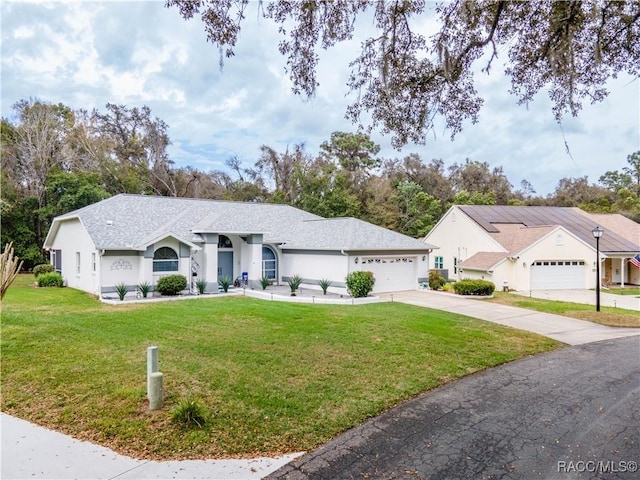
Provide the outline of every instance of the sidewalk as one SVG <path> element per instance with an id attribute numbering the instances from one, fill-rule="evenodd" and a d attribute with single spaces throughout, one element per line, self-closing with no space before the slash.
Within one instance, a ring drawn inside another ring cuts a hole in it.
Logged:
<path id="1" fill-rule="evenodd" d="M 301 454 L 294 454 L 277 458 L 260 458 L 245 460 L 228 459 L 224 460 L 150 461 L 135 459 L 118 454 L 108 448 L 75 439 L 69 436 L 43 428 L 12 416 L 2 413 L 0 417 L 1 443 L 1 459 L 0 476 L 3 480 L 24 479 L 167 479 L 256 480 L 276 470 Z"/>
<path id="2" fill-rule="evenodd" d="M 629 328 L 611 327 L 558 315 L 539 312 L 520 308 L 485 302 L 480 299 L 465 298 L 451 293 L 424 291 L 410 291 L 379 295 L 383 299 L 389 300 L 456 313 L 543 335 L 570 345 L 576 345 L 629 336 L 640 335 L 640 328 Z"/>

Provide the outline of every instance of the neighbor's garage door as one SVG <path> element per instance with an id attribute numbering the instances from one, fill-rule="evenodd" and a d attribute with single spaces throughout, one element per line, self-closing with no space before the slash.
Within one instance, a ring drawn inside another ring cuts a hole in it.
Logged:
<path id="1" fill-rule="evenodd" d="M 374 292 L 386 292 L 408 290 L 412 290 L 417 288 L 417 275 L 416 273 L 417 257 L 396 257 L 392 258 L 382 257 L 363 257 L 357 269 L 373 272 L 375 279 Z"/>
<path id="2" fill-rule="evenodd" d="M 531 271 L 531 290 L 571 289 L 585 289 L 585 276 L 586 270 L 584 261 L 537 261 L 532 264 Z"/>

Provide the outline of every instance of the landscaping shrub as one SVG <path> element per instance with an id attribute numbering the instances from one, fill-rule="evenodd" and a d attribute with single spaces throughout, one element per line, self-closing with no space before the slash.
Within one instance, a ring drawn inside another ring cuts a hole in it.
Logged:
<path id="1" fill-rule="evenodd" d="M 320 285 L 324 295 L 326 295 L 328 289 L 331 284 L 331 281 L 328 279 L 324 278 L 319 281 L 319 285 Z"/>
<path id="2" fill-rule="evenodd" d="M 138 286 L 138 288 L 143 297 L 143 298 L 147 298 L 149 292 L 151 288 L 151 284 L 146 281 L 142 281 Z"/>
<path id="3" fill-rule="evenodd" d="M 266 289 L 270 284 L 271 280 L 266 276 L 262 276 L 260 280 L 260 283 L 263 290 L 267 290 Z"/>
<path id="4" fill-rule="evenodd" d="M 227 276 L 223 276 L 218 282 L 219 286 L 222 287 L 223 291 L 227 293 L 229 288 L 232 283 L 232 279 L 231 278 Z"/>
<path id="5" fill-rule="evenodd" d="M 163 295 L 171 296 L 176 295 L 186 288 L 187 284 L 186 276 L 180 275 L 171 275 L 164 277 L 160 278 L 155 289 Z"/>
<path id="6" fill-rule="evenodd" d="M 120 301 L 123 301 L 125 297 L 128 292 L 128 288 L 126 284 L 122 282 L 115 286 L 116 291 L 118 295 Z"/>
<path id="7" fill-rule="evenodd" d="M 49 272 L 41 274 L 37 277 L 37 281 L 38 287 L 64 287 L 64 282 L 61 274 L 54 272 Z"/>
<path id="8" fill-rule="evenodd" d="M 368 296 L 372 290 L 375 283 L 375 279 L 373 273 L 369 271 L 355 271 L 347 275 L 346 282 L 347 290 L 352 297 L 359 298 Z"/>
<path id="9" fill-rule="evenodd" d="M 291 292 L 291 296 L 295 296 L 295 292 L 299 287 L 302 282 L 302 278 L 297 274 L 293 276 L 288 280 L 288 284 L 290 288 Z"/>
<path id="10" fill-rule="evenodd" d="M 36 278 L 40 275 L 44 273 L 50 273 L 55 272 L 55 269 L 53 265 L 49 264 L 41 264 L 34 266 L 34 267 L 32 271 L 34 275 Z"/>
<path id="11" fill-rule="evenodd" d="M 495 284 L 486 280 L 480 280 L 464 279 L 453 284 L 453 287 L 456 293 L 460 295 L 476 295 L 487 296 L 492 295 L 495 289 Z"/>
<path id="12" fill-rule="evenodd" d="M 202 279 L 197 279 L 199 280 L 196 280 L 195 284 L 199 294 L 204 294 L 205 292 L 207 283 L 206 280 Z"/>
<path id="13" fill-rule="evenodd" d="M 207 422 L 207 413 L 205 408 L 199 401 L 191 399 L 187 399 L 180 402 L 173 410 L 171 414 L 172 420 L 184 427 L 189 428 L 203 428 Z"/>
<path id="14" fill-rule="evenodd" d="M 443 288 L 447 281 L 442 276 L 437 270 L 429 270 L 429 279 L 428 281 L 430 289 L 435 290 L 439 290 Z"/>

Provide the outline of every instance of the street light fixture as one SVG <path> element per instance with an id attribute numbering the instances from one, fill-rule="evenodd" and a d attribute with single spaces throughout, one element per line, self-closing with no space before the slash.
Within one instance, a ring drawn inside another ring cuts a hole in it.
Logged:
<path id="1" fill-rule="evenodd" d="M 599 241 L 604 232 L 604 230 L 597 225 L 592 231 L 593 236 L 596 240 L 596 254 L 597 252 L 596 261 L 596 311 L 600 312 L 600 262 L 599 245 Z"/>

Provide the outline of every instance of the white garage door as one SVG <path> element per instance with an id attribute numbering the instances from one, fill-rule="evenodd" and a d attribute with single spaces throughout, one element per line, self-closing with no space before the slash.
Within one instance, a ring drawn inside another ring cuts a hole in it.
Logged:
<path id="1" fill-rule="evenodd" d="M 561 261 L 537 261 L 532 264 L 531 271 L 531 290 L 571 289 L 585 289 L 585 261 L 563 260 Z"/>
<path id="2" fill-rule="evenodd" d="M 417 261 L 417 257 L 364 257 L 360 259 L 357 269 L 367 271 L 373 272 L 375 278 L 374 293 L 386 292 L 408 290 L 412 290 L 417 288 L 417 276 L 416 271 Z"/>

